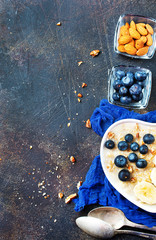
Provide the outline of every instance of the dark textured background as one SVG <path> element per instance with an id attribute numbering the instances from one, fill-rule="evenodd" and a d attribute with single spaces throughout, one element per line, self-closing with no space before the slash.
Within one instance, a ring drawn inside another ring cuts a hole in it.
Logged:
<path id="1" fill-rule="evenodd" d="M 150 69 L 153 74 L 153 83 L 152 94 L 147 111 L 156 109 L 155 97 L 156 85 L 154 81 L 156 77 L 156 70 L 155 65 L 156 55 L 150 60 L 136 60 L 117 55 L 113 50 L 113 40 L 115 27 L 120 14 L 126 13 L 139 14 L 155 18 L 156 7 L 155 0 L 78 0 L 0 0 L 0 141 L 0 200 L 0 239 L 14 240 L 19 239 L 26 240 L 73 239 L 92 239 L 76 227 L 75 220 L 78 216 L 86 215 L 93 206 L 87 208 L 81 213 L 75 213 L 73 203 L 66 205 L 63 199 L 58 199 L 58 192 L 63 191 L 65 196 L 77 191 L 76 185 L 79 180 L 84 180 L 85 176 L 94 157 L 99 154 L 100 138 L 91 130 L 86 128 L 84 121 L 88 119 L 102 98 L 107 98 L 107 81 L 108 71 L 113 65 L 124 64 L 139 65 Z M 89 52 L 94 49 L 98 49 L 102 52 L 95 58 L 90 57 Z M 81 103 L 78 103 L 74 90 L 81 92 L 84 96 Z M 45 189 L 39 194 L 38 182 L 45 180 Z M 140 239 L 136 237 L 125 236 L 118 236 L 113 239 Z M 69 155 L 74 155 L 77 161 L 73 165 L 69 160 Z M 82 82 L 86 82 L 89 87 L 82 89 L 81 87 Z M 51 195 L 48 199 L 44 199 L 43 193 Z M 85 62 L 79 68 L 77 64 L 81 60 Z M 55 26 L 58 21 L 62 21 L 62 26 Z M 71 122 L 71 126 L 67 127 L 67 122 Z"/>

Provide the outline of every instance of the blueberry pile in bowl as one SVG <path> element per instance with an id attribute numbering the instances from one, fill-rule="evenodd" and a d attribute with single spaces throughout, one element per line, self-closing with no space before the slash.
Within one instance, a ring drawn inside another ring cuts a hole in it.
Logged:
<path id="1" fill-rule="evenodd" d="M 155 141 L 155 137 L 151 134 L 148 133 L 144 135 L 142 141 L 143 139 L 142 145 L 139 145 L 135 140 L 134 142 L 134 138 L 132 134 L 129 133 L 125 135 L 124 140 L 118 142 L 116 146 L 121 153 L 114 158 L 114 162 L 115 166 L 119 168 L 123 168 L 123 169 L 119 171 L 118 176 L 119 180 L 124 181 L 129 181 L 131 177 L 131 170 L 126 168 L 129 163 L 135 163 L 137 168 L 143 169 L 147 167 L 148 163 L 149 162 L 145 159 L 147 154 L 149 150 L 149 146 L 147 146 L 151 144 Z M 115 142 L 112 140 L 110 139 L 105 142 L 105 146 L 108 150 L 109 149 L 113 150 L 115 146 Z M 122 153 L 125 151 L 130 151 L 128 155 L 129 156 L 126 156 Z M 146 156 L 143 158 L 139 158 L 137 152 L 141 154 L 142 156 Z"/>
<path id="2" fill-rule="evenodd" d="M 109 75 L 109 81 L 108 98 L 109 102 L 115 104 L 120 105 L 125 107 L 142 108 L 146 108 L 148 104 L 150 96 L 151 91 L 152 79 L 152 74 L 150 70 L 144 68 L 129 66 L 125 66 L 121 65 L 119 66 L 113 67 Z"/>

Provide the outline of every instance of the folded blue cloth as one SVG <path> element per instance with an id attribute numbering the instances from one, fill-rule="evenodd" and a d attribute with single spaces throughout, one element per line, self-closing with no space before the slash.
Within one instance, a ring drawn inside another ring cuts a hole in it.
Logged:
<path id="1" fill-rule="evenodd" d="M 97 156 L 93 161 L 91 166 L 86 176 L 85 181 L 79 189 L 78 198 L 73 200 L 75 203 L 75 211 L 81 211 L 86 205 L 95 204 L 99 204 L 105 206 L 111 206 L 116 207 L 122 210 L 125 214 L 128 219 L 134 222 L 146 225 L 150 227 L 156 226 L 156 214 L 150 213 L 143 210 L 133 204 L 125 198 L 117 191 L 113 187 L 106 178 L 101 165 L 100 156 Z M 91 118 L 91 122 L 92 128 L 96 133 L 102 137 L 109 126 L 115 122 L 122 119 L 130 118 L 139 119 L 148 122 L 152 122 L 156 123 L 156 111 L 149 112 L 145 114 L 141 114 L 130 111 L 124 108 L 113 105 L 108 103 L 105 99 L 101 101 L 99 108 L 96 108 Z"/>

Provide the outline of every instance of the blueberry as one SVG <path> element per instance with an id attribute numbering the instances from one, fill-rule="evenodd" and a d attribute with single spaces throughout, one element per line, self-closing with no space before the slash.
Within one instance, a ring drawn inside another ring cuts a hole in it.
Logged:
<path id="1" fill-rule="evenodd" d="M 127 75 L 129 77 L 134 78 L 134 73 L 132 72 L 127 72 L 126 76 Z"/>
<path id="2" fill-rule="evenodd" d="M 122 151 L 124 151 L 128 149 L 128 143 L 125 141 L 120 141 L 118 144 L 118 149 Z"/>
<path id="3" fill-rule="evenodd" d="M 128 156 L 128 160 L 131 162 L 136 162 L 138 160 L 138 156 L 134 153 L 130 153 Z"/>
<path id="4" fill-rule="evenodd" d="M 135 73 L 135 79 L 138 81 L 142 81 L 146 79 L 147 75 L 147 74 L 148 73 L 139 71 Z"/>
<path id="5" fill-rule="evenodd" d="M 142 87 L 136 83 L 134 84 L 130 87 L 129 91 L 131 95 L 139 95 L 142 91 Z"/>
<path id="6" fill-rule="evenodd" d="M 115 92 L 115 94 L 114 92 L 112 96 L 114 101 L 119 101 L 120 99 L 119 93 L 117 92 Z"/>
<path id="7" fill-rule="evenodd" d="M 136 163 L 136 166 L 139 168 L 145 168 L 147 165 L 147 161 L 144 159 L 138 159 Z"/>
<path id="8" fill-rule="evenodd" d="M 128 87 L 132 86 L 134 82 L 133 78 L 128 76 L 124 77 L 123 77 L 121 81 L 123 86 Z"/>
<path id="9" fill-rule="evenodd" d="M 142 154 L 146 154 L 148 151 L 148 149 L 147 145 L 141 145 L 139 148 L 139 152 Z"/>
<path id="10" fill-rule="evenodd" d="M 147 134 L 145 135 L 144 135 L 143 139 L 144 143 L 148 144 L 152 144 L 155 140 L 154 136 L 151 134 Z"/>
<path id="11" fill-rule="evenodd" d="M 133 142 L 132 144 L 131 142 L 130 149 L 133 151 L 137 151 L 139 148 L 139 144 L 137 142 Z"/>
<path id="12" fill-rule="evenodd" d="M 132 99 L 137 102 L 141 100 L 143 97 L 143 93 L 142 92 L 138 95 L 132 95 Z"/>
<path id="13" fill-rule="evenodd" d="M 120 96 L 124 96 L 127 95 L 128 91 L 128 90 L 125 86 L 121 86 L 119 90 L 119 94 Z"/>
<path id="14" fill-rule="evenodd" d="M 124 104 L 128 104 L 132 102 L 132 98 L 129 96 L 123 96 L 120 98 L 120 102 Z"/>
<path id="15" fill-rule="evenodd" d="M 126 135 L 125 136 L 125 141 L 129 143 L 133 141 L 133 135 L 132 134 L 128 134 Z"/>
<path id="16" fill-rule="evenodd" d="M 125 76 L 125 72 L 121 70 L 118 70 L 116 73 L 116 77 L 119 79 L 121 79 Z"/>
<path id="17" fill-rule="evenodd" d="M 126 181 L 130 179 L 130 173 L 127 169 L 123 169 L 119 172 L 118 176 L 121 181 Z"/>
<path id="18" fill-rule="evenodd" d="M 109 149 L 113 149 L 115 145 L 113 141 L 111 140 L 107 140 L 105 143 L 105 147 Z"/>
<path id="19" fill-rule="evenodd" d="M 142 88 L 143 89 L 145 85 L 145 82 L 143 80 L 142 82 L 138 81 L 137 84 L 141 86 Z"/>
<path id="20" fill-rule="evenodd" d="M 114 162 L 117 167 L 121 167 L 121 168 L 125 166 L 126 166 L 127 162 L 127 158 L 126 157 L 122 155 L 118 155 L 114 160 Z"/>
<path id="21" fill-rule="evenodd" d="M 113 84 L 113 88 L 118 91 L 122 85 L 121 80 L 115 80 Z"/>

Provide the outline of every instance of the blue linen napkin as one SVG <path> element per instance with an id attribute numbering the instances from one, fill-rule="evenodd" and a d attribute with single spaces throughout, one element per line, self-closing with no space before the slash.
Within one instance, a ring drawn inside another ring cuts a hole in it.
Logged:
<path id="1" fill-rule="evenodd" d="M 75 203 L 75 211 L 81 211 L 86 205 L 95 204 L 99 204 L 105 206 L 111 206 L 116 207 L 122 210 L 125 214 L 128 219 L 134 222 L 146 225 L 150 227 L 156 226 L 156 214 L 150 213 L 143 210 L 133 204 L 125 198 L 116 190 L 114 188 L 109 182 L 106 178 L 101 165 L 100 156 L 97 156 L 93 161 L 87 174 L 85 181 L 79 189 L 78 198 L 73 200 Z M 142 120 L 148 122 L 152 122 L 156 123 L 156 111 L 149 112 L 145 114 L 141 114 L 130 111 L 124 108 L 110 104 L 109 104 L 107 100 L 103 99 L 100 103 L 99 108 L 96 108 L 91 117 L 91 122 L 92 128 L 96 133 L 102 137 L 109 126 L 115 122 L 122 119 L 131 118 Z"/>

